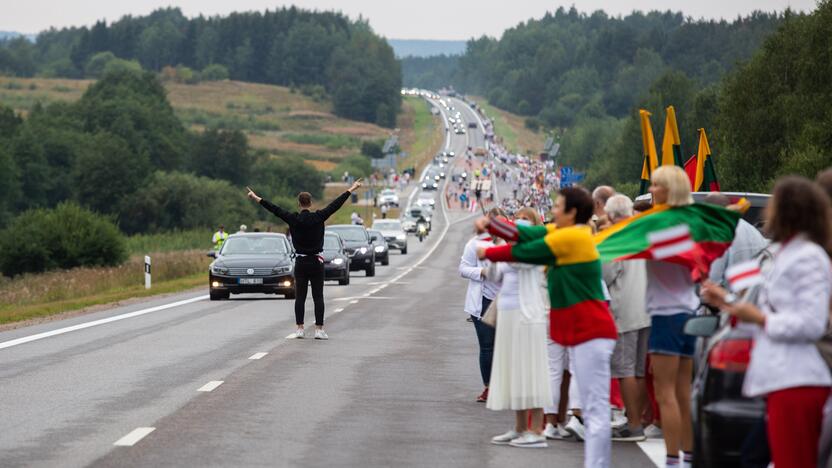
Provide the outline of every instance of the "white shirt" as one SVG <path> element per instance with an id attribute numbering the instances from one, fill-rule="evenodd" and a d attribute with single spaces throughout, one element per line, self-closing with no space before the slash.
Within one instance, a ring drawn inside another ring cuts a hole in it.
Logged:
<path id="1" fill-rule="evenodd" d="M 466 296 L 464 311 L 474 317 L 480 318 L 482 313 L 482 297 L 492 300 L 495 298 L 499 290 L 499 285 L 490 280 L 483 278 L 482 272 L 490 263 L 486 260 L 478 260 L 476 253 L 478 247 L 490 247 L 494 245 L 490 240 L 490 236 L 487 232 L 471 238 L 466 244 L 461 258 L 458 270 L 461 276 L 469 280 Z"/>
<path id="2" fill-rule="evenodd" d="M 749 365 L 743 386 L 743 394 L 752 397 L 767 394 L 779 390 L 804 386 L 832 386 L 832 376 L 814 344 L 827 329 L 830 307 L 830 296 L 832 289 L 832 266 L 829 258 L 823 249 L 802 236 L 797 236 L 782 247 L 775 257 L 772 269 L 768 273 L 758 301 L 761 309 L 766 316 L 765 328 L 756 327 L 754 344 Z"/>
<path id="3" fill-rule="evenodd" d="M 642 329 L 650 326 L 650 318 L 647 312 L 645 303 L 647 282 L 646 265 L 644 260 L 629 260 L 608 263 L 602 266 L 603 277 L 611 295 L 610 307 L 616 322 L 616 327 L 619 333 L 623 333 Z"/>
<path id="4" fill-rule="evenodd" d="M 729 248 L 722 257 L 718 258 L 712 263 L 710 268 L 709 279 L 718 284 L 724 285 L 728 283 L 724 277 L 725 270 L 729 267 L 745 261 L 752 260 L 757 254 L 768 246 L 769 242 L 753 225 L 742 219 L 740 219 L 735 230 L 735 237 Z"/>
<path id="5" fill-rule="evenodd" d="M 647 310 L 650 315 L 672 315 L 680 313 L 687 313 L 694 314 L 700 303 L 695 291 L 690 270 L 684 266 L 660 261 L 646 261 L 647 276 L 646 303 Z"/>

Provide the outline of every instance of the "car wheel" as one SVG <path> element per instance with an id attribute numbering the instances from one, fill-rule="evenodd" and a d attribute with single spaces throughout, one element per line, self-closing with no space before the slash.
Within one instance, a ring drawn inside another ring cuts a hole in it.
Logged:
<path id="1" fill-rule="evenodd" d="M 381 260 L 381 265 L 384 266 L 390 265 L 389 264 L 389 254 L 387 257 L 386 255 L 382 261 Z"/>
<path id="2" fill-rule="evenodd" d="M 223 293 L 212 291 L 209 292 L 210 300 L 212 301 L 216 301 L 228 298 Z"/>
<path id="3" fill-rule="evenodd" d="M 295 299 L 296 297 L 296 293 L 294 292 L 290 292 L 292 293 L 286 293 L 284 296 L 285 299 Z"/>
<path id="4" fill-rule="evenodd" d="M 375 276 L 375 262 L 373 261 L 369 267 L 365 270 L 366 272 L 366 277 L 371 277 Z"/>
<path id="5" fill-rule="evenodd" d="M 406 255 L 407 253 L 407 246 L 405 246 L 405 247 L 401 249 L 401 253 L 402 255 Z"/>
<path id="6" fill-rule="evenodd" d="M 339 285 L 349 285 L 350 283 L 350 277 L 348 273 L 346 276 L 345 274 L 345 278 L 338 281 Z"/>

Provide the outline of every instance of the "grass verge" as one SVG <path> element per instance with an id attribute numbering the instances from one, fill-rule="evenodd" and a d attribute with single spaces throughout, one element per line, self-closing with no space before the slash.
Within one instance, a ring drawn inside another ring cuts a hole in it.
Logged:
<path id="1" fill-rule="evenodd" d="M 504 145 L 509 151 L 526 155 L 533 154 L 537 154 L 542 150 L 546 135 L 539 131 L 535 132 L 525 127 L 525 118 L 500 109 L 488 103 L 484 98 L 478 97 L 472 97 L 476 102 L 493 122 L 495 134 L 499 136 L 502 140 Z"/>
<path id="2" fill-rule="evenodd" d="M 439 117 L 433 116 L 430 111 L 430 105 L 421 97 L 406 97 L 403 101 L 403 111 L 399 118 L 401 131 L 400 140 L 400 147 L 408 155 L 399 162 L 399 169 L 413 167 L 419 169 L 429 162 L 442 148 L 443 140 L 443 132 L 439 130 L 441 125 Z"/>

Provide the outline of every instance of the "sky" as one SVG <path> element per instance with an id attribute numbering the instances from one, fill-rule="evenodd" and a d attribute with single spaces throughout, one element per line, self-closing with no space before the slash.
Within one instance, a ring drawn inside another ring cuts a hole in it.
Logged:
<path id="1" fill-rule="evenodd" d="M 554 11 L 560 6 L 567 8 L 573 5 L 581 12 L 590 12 L 601 9 L 612 15 L 626 14 L 634 10 L 674 10 L 695 18 L 724 18 L 729 20 L 756 10 L 769 11 L 781 11 L 789 7 L 798 11 L 810 11 L 815 8 L 816 0 L 570 0 L 518 0 L 504 1 L 482 0 L 322 0 L 297 0 L 286 2 L 277 0 L 0 0 L 0 30 L 28 33 L 36 33 L 50 27 L 83 26 L 90 25 L 100 19 L 114 21 L 125 15 L 144 15 L 159 7 L 177 6 L 187 16 L 227 14 L 233 11 L 263 10 L 292 5 L 308 9 L 338 10 L 356 19 L 360 15 L 369 20 L 374 30 L 385 37 L 399 39 L 430 39 L 463 40 L 484 35 L 499 37 L 504 30 L 532 18 L 540 18 L 548 11 Z"/>

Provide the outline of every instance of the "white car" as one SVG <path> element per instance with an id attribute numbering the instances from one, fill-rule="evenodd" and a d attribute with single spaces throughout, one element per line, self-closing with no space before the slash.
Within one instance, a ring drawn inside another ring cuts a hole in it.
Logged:
<path id="1" fill-rule="evenodd" d="M 385 189 L 379 194 L 377 198 L 377 202 L 379 206 L 385 205 L 389 205 L 397 207 L 399 206 L 399 197 L 395 190 L 389 189 Z"/>

